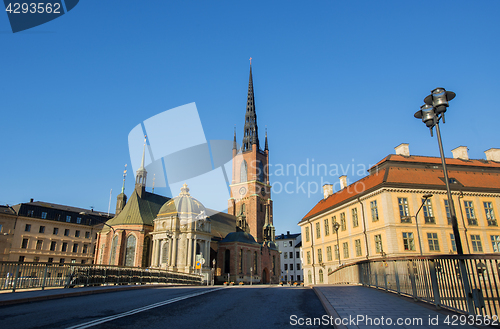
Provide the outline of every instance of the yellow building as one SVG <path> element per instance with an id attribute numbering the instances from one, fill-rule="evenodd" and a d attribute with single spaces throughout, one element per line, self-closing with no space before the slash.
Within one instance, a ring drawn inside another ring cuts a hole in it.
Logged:
<path id="1" fill-rule="evenodd" d="M 346 264 L 365 259 L 394 256 L 441 254 L 457 253 L 451 224 L 445 183 L 440 157 L 410 156 L 408 144 L 402 144 L 395 148 L 396 154 L 389 155 L 368 170 L 369 175 L 347 186 L 346 176 L 340 176 L 340 190 L 334 194 L 332 185 L 323 185 L 324 197 L 300 222 L 304 260 L 303 265 L 305 284 L 316 284 L 327 283 L 328 273 L 342 264 Z M 485 152 L 487 160 L 472 160 L 468 158 L 466 147 L 462 146 L 453 150 L 453 158 L 446 159 L 454 204 L 464 253 L 489 253 L 500 252 L 500 230 L 498 223 L 500 204 L 500 149 L 491 149 Z"/>
<path id="2" fill-rule="evenodd" d="M 4 206 L 0 207 L 0 261 L 65 263 L 92 264 L 95 250 L 96 232 L 102 229 L 102 223 L 110 218 L 107 214 L 103 214 L 90 210 L 31 200 L 29 203 L 22 203 L 8 207 Z"/>

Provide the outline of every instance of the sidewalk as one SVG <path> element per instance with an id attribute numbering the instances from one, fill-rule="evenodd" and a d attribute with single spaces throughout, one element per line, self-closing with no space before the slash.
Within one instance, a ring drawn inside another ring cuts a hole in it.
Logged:
<path id="1" fill-rule="evenodd" d="M 147 285 L 125 285 L 86 287 L 70 288 L 48 288 L 44 290 L 39 289 L 33 290 L 19 290 L 13 293 L 9 290 L 0 292 L 0 306 L 11 305 L 30 302 L 54 299 L 68 297 L 82 296 L 86 295 L 136 289 L 154 288 L 161 287 L 172 287 L 177 285 L 159 284 L 149 284 Z"/>
<path id="2" fill-rule="evenodd" d="M 396 294 L 371 288 L 354 285 L 313 286 L 313 288 L 320 299 L 327 312 L 334 320 L 335 328 L 419 328 L 430 328 L 434 329 L 443 328 L 477 328 L 473 326 L 461 325 L 458 314 L 443 309 L 437 310 L 433 305 L 427 305 L 422 302 L 414 302 L 411 298 L 401 297 Z M 447 318 L 449 323 L 444 323 Z"/>

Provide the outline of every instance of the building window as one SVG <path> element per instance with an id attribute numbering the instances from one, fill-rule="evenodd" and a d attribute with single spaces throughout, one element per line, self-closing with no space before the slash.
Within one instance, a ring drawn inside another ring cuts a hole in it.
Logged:
<path id="1" fill-rule="evenodd" d="M 33 260 L 34 263 L 40 262 L 39 261 L 40 258 L 37 256 L 35 256 Z"/>
<path id="2" fill-rule="evenodd" d="M 64 264 L 65 263 L 65 259 L 64 258 L 60 258 L 59 262 L 60 264 Z M 61 272 L 60 274 L 62 274 Z"/>
<path id="3" fill-rule="evenodd" d="M 296 270 L 299 271 L 301 267 L 300 268 L 300 263 L 297 263 L 296 266 Z"/>
<path id="4" fill-rule="evenodd" d="M 51 257 L 48 258 L 48 263 L 52 263 L 53 262 L 53 258 Z"/>
<path id="5" fill-rule="evenodd" d="M 305 234 L 306 242 L 309 242 L 310 239 L 309 234 L 309 227 L 305 227 Z"/>
<path id="6" fill-rule="evenodd" d="M 50 250 L 51 251 L 55 251 L 56 249 L 56 241 L 51 241 Z"/>
<path id="7" fill-rule="evenodd" d="M 26 238 L 25 237 L 22 241 L 22 245 L 21 248 L 23 249 L 27 249 L 28 245 L 28 241 L 30 241 Z"/>
<path id="8" fill-rule="evenodd" d="M 318 263 L 322 263 L 322 250 L 320 247 L 318 250 L 317 248 L 318 262 Z"/>
<path id="9" fill-rule="evenodd" d="M 19 256 L 19 262 L 24 262 L 25 256 Z"/>
<path id="10" fill-rule="evenodd" d="M 492 235 L 490 236 L 491 240 L 494 253 L 495 252 L 500 252 L 500 236 L 498 235 Z"/>
<path id="11" fill-rule="evenodd" d="M 427 233 L 428 242 L 430 251 L 439 251 L 439 244 L 438 240 L 437 233 Z"/>
<path id="12" fill-rule="evenodd" d="M 327 217 L 324 221 L 324 224 L 325 236 L 328 236 L 329 234 L 329 221 Z"/>
<path id="13" fill-rule="evenodd" d="M 308 281 L 311 285 L 312 283 L 312 277 L 310 269 L 308 272 Z"/>
<path id="14" fill-rule="evenodd" d="M 243 249 L 240 249 L 239 252 L 239 273 L 243 273 Z"/>
<path id="15" fill-rule="evenodd" d="M 87 252 L 88 245 L 86 244 L 83 245 L 83 249 L 82 253 L 86 254 Z"/>
<path id="16" fill-rule="evenodd" d="M 44 233 L 45 231 L 45 226 L 40 226 L 39 229 L 39 233 Z"/>
<path id="17" fill-rule="evenodd" d="M 41 218 L 44 219 L 48 218 L 47 217 L 47 212 L 42 212 L 41 214 Z"/>
<path id="18" fill-rule="evenodd" d="M 293 264 L 290 264 L 290 271 L 293 271 Z M 293 280 L 293 279 L 292 278 L 292 280 Z"/>
<path id="19" fill-rule="evenodd" d="M 68 251 L 67 250 L 67 244 L 68 246 L 67 242 L 63 242 L 62 245 L 61 251 L 64 252 Z"/>
<path id="20" fill-rule="evenodd" d="M 293 259 L 293 252 L 289 252 L 289 258 L 292 259 Z"/>
<path id="21" fill-rule="evenodd" d="M 75 232 L 75 237 L 80 237 L 80 232 L 81 231 L 77 230 Z"/>
<path id="22" fill-rule="evenodd" d="M 492 202 L 483 202 L 484 207 L 487 221 L 488 222 L 488 226 L 497 226 L 497 222 L 494 213 Z"/>
<path id="23" fill-rule="evenodd" d="M 471 242 L 473 249 L 474 252 L 483 252 L 482 243 L 481 245 L 480 235 L 471 235 Z"/>
<path id="24" fill-rule="evenodd" d="M 327 256 L 327 261 L 331 261 L 332 259 L 332 253 L 331 246 L 327 246 L 326 250 Z"/>
<path id="25" fill-rule="evenodd" d="M 320 225 L 320 224 L 318 221 L 316 224 L 316 234 L 317 238 L 321 238 Z"/>
<path id="26" fill-rule="evenodd" d="M 90 238 L 90 232 L 86 231 L 88 232 L 85 232 L 85 238 L 88 239 Z"/>
<path id="27" fill-rule="evenodd" d="M 78 251 L 78 245 L 76 242 L 74 245 L 73 243 L 73 247 L 72 251 L 73 253 L 77 253 Z"/>
<path id="28" fill-rule="evenodd" d="M 336 260 L 339 259 L 340 254 L 339 253 L 339 247 L 338 245 L 334 245 L 334 249 L 335 257 Z"/>
<path id="29" fill-rule="evenodd" d="M 429 198 L 425 199 L 422 199 L 423 204 L 424 219 L 426 224 L 435 224 L 435 218 L 433 213 L 431 199 Z"/>
<path id="30" fill-rule="evenodd" d="M 288 264 L 284 264 L 284 270 L 287 271 L 288 269 Z"/>
<path id="31" fill-rule="evenodd" d="M 373 201 L 371 201 L 370 204 L 371 211 L 372 221 L 378 221 L 379 219 L 377 205 L 377 201 L 375 200 Z"/>
<path id="32" fill-rule="evenodd" d="M 361 241 L 360 239 L 356 239 L 355 242 L 356 257 L 357 256 L 362 256 Z"/>
<path id="33" fill-rule="evenodd" d="M 53 230 L 53 234 L 56 235 L 57 235 L 59 230 L 56 226 Z"/>
<path id="34" fill-rule="evenodd" d="M 307 254 L 307 264 L 311 264 L 311 256 L 310 251 L 307 251 L 306 256 Z"/>
<path id="35" fill-rule="evenodd" d="M 288 246 L 291 247 L 292 247 L 292 243 L 293 244 L 291 240 L 289 241 L 288 242 Z"/>
<path id="36" fill-rule="evenodd" d="M 334 229 L 335 224 L 337 221 L 336 220 L 336 216 L 333 216 L 332 219 L 332 228 L 335 232 L 335 227 Z"/>
<path id="37" fill-rule="evenodd" d="M 450 239 L 453 253 L 454 251 L 455 253 L 457 249 L 456 248 L 456 243 L 455 238 L 453 233 L 450 233 Z"/>
<path id="38" fill-rule="evenodd" d="M 341 230 L 344 231 L 346 230 L 346 225 L 345 214 L 344 212 L 340 214 L 340 222 Z"/>
<path id="39" fill-rule="evenodd" d="M 34 210 L 28 210 L 27 215 L 29 217 L 33 217 L 34 215 Z"/>
<path id="40" fill-rule="evenodd" d="M 344 242 L 343 245 L 343 249 L 344 259 L 350 258 L 349 257 L 349 255 L 348 242 Z"/>
<path id="41" fill-rule="evenodd" d="M 82 217 L 81 219 L 81 217 L 77 217 L 76 222 L 77 224 L 81 224 Z"/>
<path id="42" fill-rule="evenodd" d="M 464 201 L 465 210 L 467 219 L 468 219 L 468 225 L 475 226 L 477 226 L 478 225 L 474 210 L 472 201 Z"/>
<path id="43" fill-rule="evenodd" d="M 401 223 L 411 223 L 411 218 L 409 214 L 409 211 L 408 202 L 407 198 L 398 198 L 398 202 L 400 215 Z"/>
<path id="44" fill-rule="evenodd" d="M 403 241 L 404 249 L 406 251 L 413 251 L 415 250 L 414 237 L 412 232 L 404 232 L 402 233 L 403 237 Z"/>
<path id="45" fill-rule="evenodd" d="M 65 229 L 64 236 L 69 236 L 70 230 L 69 229 Z"/>
<path id="46" fill-rule="evenodd" d="M 26 224 L 25 227 L 25 232 L 30 232 L 31 228 L 31 224 Z"/>
<path id="47" fill-rule="evenodd" d="M 297 281 L 300 281 L 301 280 L 301 276 L 299 275 L 297 275 Z"/>
<path id="48" fill-rule="evenodd" d="M 38 250 L 42 250 L 43 242 L 43 240 L 37 240 L 36 249 Z"/>
<path id="49" fill-rule="evenodd" d="M 319 283 L 323 283 L 323 271 L 321 268 L 319 271 Z"/>
<path id="50" fill-rule="evenodd" d="M 446 198 L 444 201 L 445 208 L 448 224 L 448 225 L 452 225 L 451 219 L 451 215 L 448 201 Z"/>
<path id="51" fill-rule="evenodd" d="M 300 257 L 300 252 L 298 251 L 296 251 L 296 258 L 299 259 Z"/>
<path id="52" fill-rule="evenodd" d="M 357 208 L 353 208 L 351 212 L 352 212 L 352 217 L 353 227 L 358 227 L 359 223 L 358 218 Z"/>
<path id="53" fill-rule="evenodd" d="M 66 218 L 66 222 L 71 222 L 71 216 L 67 215 Z"/>
<path id="54" fill-rule="evenodd" d="M 381 235 L 379 234 L 374 236 L 375 243 L 376 253 L 382 253 L 383 249 Z"/>
<path id="55" fill-rule="evenodd" d="M 2 231 L 2 225 L 0 223 L 0 234 Z"/>
<path id="56" fill-rule="evenodd" d="M 288 257 L 288 252 L 283 252 L 284 259 L 287 259 Z"/>
<path id="57" fill-rule="evenodd" d="M 86 262 L 86 260 L 81 260 L 81 264 L 85 264 Z"/>

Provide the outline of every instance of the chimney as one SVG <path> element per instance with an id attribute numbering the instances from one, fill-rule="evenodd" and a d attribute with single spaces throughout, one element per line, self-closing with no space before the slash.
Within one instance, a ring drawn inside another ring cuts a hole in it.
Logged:
<path id="1" fill-rule="evenodd" d="M 290 231 L 287 231 L 287 235 L 289 236 L 290 235 Z"/>
<path id="2" fill-rule="evenodd" d="M 341 190 L 345 188 L 346 186 L 347 188 L 347 176 L 345 175 L 339 177 L 340 181 L 340 188 Z"/>
<path id="3" fill-rule="evenodd" d="M 402 143 L 394 148 L 395 150 L 396 155 L 409 156 L 410 156 L 409 148 L 409 144 L 407 143 Z"/>
<path id="4" fill-rule="evenodd" d="M 465 146 L 459 146 L 451 151 L 453 155 L 453 158 L 458 159 L 465 160 L 469 160 L 468 153 L 468 148 Z"/>
<path id="5" fill-rule="evenodd" d="M 486 160 L 491 161 L 500 162 L 500 149 L 496 148 L 490 148 L 490 149 L 484 152 L 486 156 Z"/>
<path id="6" fill-rule="evenodd" d="M 323 184 L 324 199 L 327 199 L 329 196 L 333 194 L 333 185 L 331 184 L 325 184 L 324 186 Z"/>
<path id="7" fill-rule="evenodd" d="M 34 199 L 32 197 L 30 200 L 30 203 L 33 203 L 34 201 Z"/>

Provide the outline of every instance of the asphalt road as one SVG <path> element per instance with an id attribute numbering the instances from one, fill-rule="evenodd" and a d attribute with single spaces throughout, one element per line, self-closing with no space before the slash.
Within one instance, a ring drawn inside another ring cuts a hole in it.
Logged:
<path id="1" fill-rule="evenodd" d="M 243 287 L 205 287 L 201 288 L 183 287 L 156 288 L 117 292 L 59 299 L 9 306 L 0 307 L 0 328 L 70 328 L 74 329 L 93 328 L 215 328 L 302 328 L 297 325 L 291 325 L 290 317 L 294 315 L 298 318 L 319 318 L 326 314 L 321 304 L 312 289 L 295 287 L 245 286 Z M 307 326 L 307 328 L 318 328 L 315 326 Z"/>

